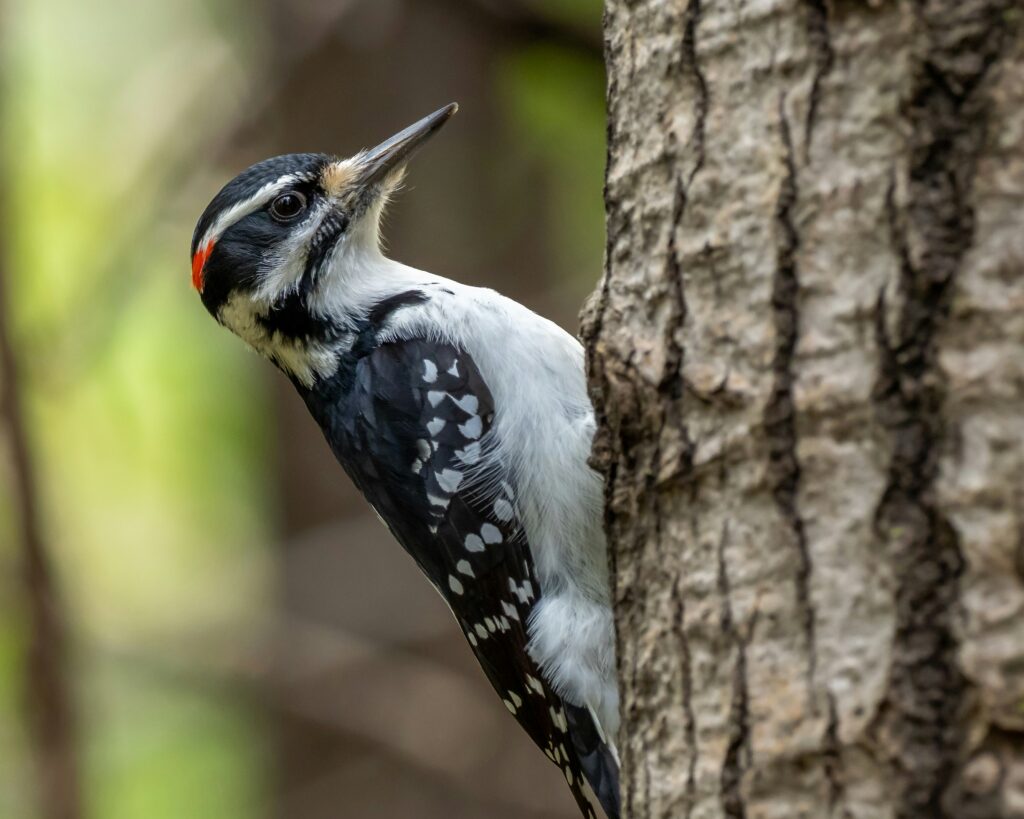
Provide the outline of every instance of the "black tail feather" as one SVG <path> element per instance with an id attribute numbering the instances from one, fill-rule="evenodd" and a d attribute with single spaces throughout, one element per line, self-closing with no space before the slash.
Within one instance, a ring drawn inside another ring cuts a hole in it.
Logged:
<path id="1" fill-rule="evenodd" d="M 590 712 L 586 707 L 576 706 L 565 701 L 564 708 L 573 747 L 582 770 L 590 786 L 601 805 L 608 819 L 620 819 L 619 769 L 611 749 L 603 739 Z"/>

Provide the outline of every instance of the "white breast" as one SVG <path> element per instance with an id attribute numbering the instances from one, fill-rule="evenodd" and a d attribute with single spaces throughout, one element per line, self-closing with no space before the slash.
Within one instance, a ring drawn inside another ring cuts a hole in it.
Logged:
<path id="1" fill-rule="evenodd" d="M 618 728 L 618 699 L 615 681 L 614 638 L 605 540 L 602 527 L 602 486 L 600 477 L 587 465 L 596 423 L 586 390 L 583 349 L 577 340 L 556 325 L 491 290 L 475 288 L 388 262 L 392 294 L 398 277 L 410 286 L 421 286 L 431 295 L 430 302 L 397 313 L 392 332 L 396 338 L 424 335 L 455 343 L 471 354 L 494 397 L 496 411 L 494 428 L 500 443 L 497 455 L 513 474 L 519 495 L 517 500 L 543 594 L 530 623 L 531 653 L 560 694 L 573 703 L 591 707 L 610 739 Z"/>

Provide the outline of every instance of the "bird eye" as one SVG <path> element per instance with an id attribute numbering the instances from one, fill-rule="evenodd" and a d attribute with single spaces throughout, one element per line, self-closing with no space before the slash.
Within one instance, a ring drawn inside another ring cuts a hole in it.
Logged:
<path id="1" fill-rule="evenodd" d="M 305 196 L 297 191 L 280 194 L 273 201 L 270 207 L 270 215 L 279 222 L 288 222 L 293 220 L 305 210 L 307 202 Z"/>

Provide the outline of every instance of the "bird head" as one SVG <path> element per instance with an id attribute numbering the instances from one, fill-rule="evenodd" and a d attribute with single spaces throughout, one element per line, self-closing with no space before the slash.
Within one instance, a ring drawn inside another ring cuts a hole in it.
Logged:
<path id="1" fill-rule="evenodd" d="M 192 242 L 192 282 L 208 311 L 220 322 L 302 381 L 309 375 L 285 364 L 296 347 L 322 341 L 331 317 L 324 315 L 325 292 L 340 258 L 348 254 L 354 259 L 379 257 L 379 219 L 389 197 L 401 183 L 408 159 L 458 111 L 453 103 L 428 116 L 375 147 L 345 160 L 318 153 L 286 154 L 257 163 L 236 176 L 212 200 L 197 223 Z"/>

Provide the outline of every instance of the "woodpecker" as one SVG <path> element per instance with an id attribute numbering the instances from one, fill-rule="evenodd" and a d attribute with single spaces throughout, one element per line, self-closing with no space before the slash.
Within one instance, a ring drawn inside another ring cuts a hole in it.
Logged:
<path id="1" fill-rule="evenodd" d="M 454 103 L 422 119 L 371 150 L 344 159 L 312 152 L 270 158 L 244 170 L 215 196 L 199 220 L 192 239 L 192 282 L 209 314 L 277 366 L 294 384 L 344 470 L 448 605 L 492 686 L 519 724 L 561 770 L 584 817 L 596 816 L 586 793 L 588 785 L 610 819 L 619 819 L 618 758 L 614 743 L 619 724 L 613 629 L 600 478 L 587 464 L 596 423 L 586 390 L 582 345 L 560 327 L 492 290 L 468 286 L 391 261 L 380 250 L 381 212 L 403 180 L 408 159 L 458 111 Z"/>

